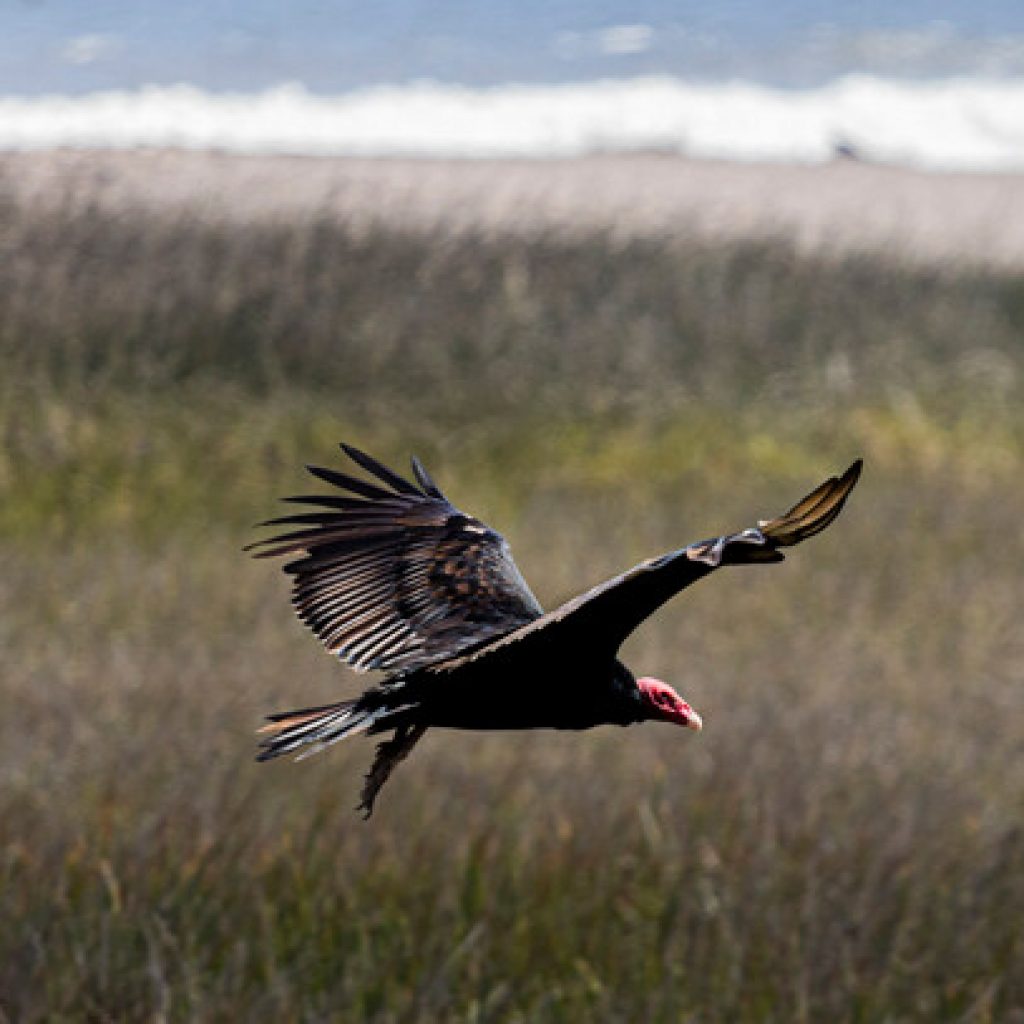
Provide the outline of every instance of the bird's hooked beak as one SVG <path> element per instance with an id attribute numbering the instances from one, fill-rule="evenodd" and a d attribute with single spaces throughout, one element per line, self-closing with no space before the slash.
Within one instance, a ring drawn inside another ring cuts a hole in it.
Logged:
<path id="1" fill-rule="evenodd" d="M 702 717 L 693 709 L 688 707 L 686 715 L 686 727 L 699 732 L 703 727 Z"/>
<path id="2" fill-rule="evenodd" d="M 652 677 L 643 677 L 635 680 L 646 703 L 652 719 L 670 722 L 698 731 L 703 729 L 702 717 L 666 683 Z"/>

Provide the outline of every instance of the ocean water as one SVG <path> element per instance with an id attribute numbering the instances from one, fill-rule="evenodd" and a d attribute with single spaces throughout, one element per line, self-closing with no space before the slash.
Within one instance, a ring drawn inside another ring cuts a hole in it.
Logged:
<path id="1" fill-rule="evenodd" d="M 598 152 L 652 150 L 742 161 L 826 162 L 838 154 L 940 170 L 1024 170 L 1024 78 L 959 77 L 917 81 L 860 74 L 800 90 L 747 81 L 689 81 L 665 75 L 546 85 L 455 86 L 428 82 L 361 88 L 334 94 L 313 93 L 302 85 L 288 84 L 252 92 L 214 92 L 191 85 L 155 86 L 63 96 L 0 96 L 0 149 L 163 146 L 259 153 L 380 155 L 423 155 L 439 157 L 561 157 Z"/>
<path id="2" fill-rule="evenodd" d="M 1018 169 L 1024 166 L 1024 4 L 1019 0 L 862 0 L 856 4 L 827 4 L 817 0 L 379 0 L 374 3 L 260 0 L 14 0 L 0 6 L 0 148 L 137 145 L 211 147 L 230 151 L 495 157 L 549 157 L 601 151 L 651 149 L 738 160 L 823 161 L 840 150 L 869 159 L 940 169 Z"/>

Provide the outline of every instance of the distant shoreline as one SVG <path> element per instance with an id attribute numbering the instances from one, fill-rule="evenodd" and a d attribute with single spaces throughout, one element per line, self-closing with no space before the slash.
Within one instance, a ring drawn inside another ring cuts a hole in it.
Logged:
<path id="1" fill-rule="evenodd" d="M 803 165 L 709 161 L 653 152 L 546 159 L 429 159 L 246 155 L 161 149 L 127 151 L 62 149 L 0 153 L 0 194 L 21 205 L 91 205 L 113 212 L 141 211 L 247 221 L 329 216 L 363 229 L 379 225 L 438 232 L 605 231 L 625 237 L 781 238 L 806 251 L 831 252 L 867 251 L 916 262 L 985 264 L 1009 268 L 1024 267 L 1024 173 L 935 173 L 850 160 Z"/>

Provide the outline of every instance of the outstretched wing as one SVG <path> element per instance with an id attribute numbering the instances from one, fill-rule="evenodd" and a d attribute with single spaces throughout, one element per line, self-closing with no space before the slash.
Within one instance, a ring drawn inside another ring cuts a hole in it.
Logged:
<path id="1" fill-rule="evenodd" d="M 249 546 L 258 549 L 257 557 L 300 554 L 283 569 L 294 576 L 292 601 L 297 613 L 329 649 L 357 670 L 411 670 L 445 659 L 507 633 L 541 616 L 544 612 L 515 565 L 506 541 L 496 532 L 451 505 L 415 457 L 412 462 L 417 484 L 410 482 L 361 451 L 343 444 L 342 448 L 351 459 L 375 478 L 374 482 L 328 469 L 309 466 L 310 473 L 346 493 L 298 496 L 286 500 L 317 507 L 316 511 L 285 516 L 260 524 L 299 528 Z"/>
<path id="2" fill-rule="evenodd" d="M 568 602 L 469 657 L 484 657 L 515 644 L 527 644 L 542 637 L 545 643 L 553 641 L 556 634 L 564 644 L 583 643 L 608 646 L 612 654 L 638 625 L 678 592 L 721 566 L 783 561 L 781 548 L 796 545 L 827 528 L 838 516 L 861 473 L 862 461 L 857 459 L 839 478 L 831 477 L 780 517 L 758 523 L 757 527 L 702 541 L 645 561 Z M 469 659 L 460 658 L 447 669 Z"/>

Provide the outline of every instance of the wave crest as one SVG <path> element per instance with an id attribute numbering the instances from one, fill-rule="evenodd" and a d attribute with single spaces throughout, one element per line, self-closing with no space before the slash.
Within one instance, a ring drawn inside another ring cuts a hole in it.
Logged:
<path id="1" fill-rule="evenodd" d="M 839 153 L 942 170 L 1024 169 L 1024 79 L 994 80 L 964 78 L 912 83 L 868 76 L 849 76 L 817 89 L 790 91 L 745 82 L 694 84 L 666 76 L 545 86 L 510 85 L 481 89 L 427 82 L 368 89 L 332 96 L 313 94 L 299 84 L 286 84 L 258 93 L 210 93 L 188 84 L 82 96 L 0 97 L 0 149 L 175 147 L 257 153 L 470 157 L 563 157 L 603 151 L 665 150 L 700 157 L 748 161 L 824 162 Z"/>

